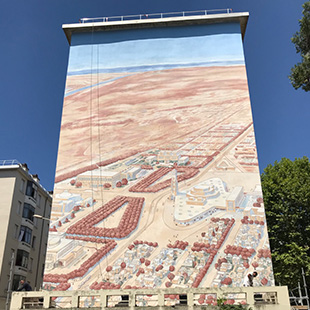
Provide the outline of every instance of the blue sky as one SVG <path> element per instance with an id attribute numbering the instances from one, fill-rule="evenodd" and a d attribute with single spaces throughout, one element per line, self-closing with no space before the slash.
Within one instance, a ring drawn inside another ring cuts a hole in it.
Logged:
<path id="1" fill-rule="evenodd" d="M 38 173 L 44 187 L 51 190 L 53 186 L 56 164 L 59 133 L 69 50 L 69 45 L 61 27 L 62 24 L 78 22 L 79 18 L 86 17 L 111 16 L 138 14 L 232 8 L 234 12 L 249 12 L 250 16 L 247 27 L 244 43 L 244 49 L 261 172 L 268 164 L 285 157 L 292 158 L 310 155 L 309 133 L 310 129 L 310 94 L 299 90 L 295 92 L 288 79 L 290 68 L 300 60 L 290 39 L 298 29 L 298 20 L 301 16 L 303 0 L 285 1 L 275 0 L 271 1 L 263 0 L 258 1 L 240 0 L 191 0 L 166 1 L 125 0 L 105 1 L 65 0 L 61 1 L 49 0 L 11 0 L 0 3 L 0 73 L 1 77 L 0 90 L 1 105 L 0 122 L 1 159 L 15 159 L 28 163 L 31 173 Z"/>

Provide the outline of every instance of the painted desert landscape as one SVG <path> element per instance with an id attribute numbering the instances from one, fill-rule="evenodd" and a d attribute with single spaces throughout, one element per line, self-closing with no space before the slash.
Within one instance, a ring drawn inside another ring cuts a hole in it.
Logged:
<path id="1" fill-rule="evenodd" d="M 139 72 L 104 73 L 68 76 L 63 111 L 51 225 L 44 281 L 46 289 L 107 289 L 150 287 L 200 287 L 242 286 L 244 276 L 250 271 L 257 270 L 259 275 L 255 280 L 257 285 L 274 285 L 273 274 L 259 174 L 256 148 L 246 76 L 245 65 L 237 66 L 191 67 Z"/>
<path id="2" fill-rule="evenodd" d="M 115 74 L 92 74 L 92 78 L 88 76 L 69 76 L 66 87 L 71 90 L 81 89 L 90 83 L 97 84 L 106 81 L 113 80 L 112 82 L 82 90 L 66 97 L 64 104 L 57 167 L 57 178 L 66 173 L 90 163 L 98 162 L 103 156 L 105 160 L 121 156 L 125 153 L 132 153 L 156 147 L 173 149 L 177 150 L 179 143 L 185 136 L 193 137 L 200 132 L 208 131 L 217 124 L 226 120 L 228 121 L 252 122 L 245 67 L 243 65 L 233 67 L 200 67 L 165 70 L 150 72 L 125 73 L 115 81 Z"/>

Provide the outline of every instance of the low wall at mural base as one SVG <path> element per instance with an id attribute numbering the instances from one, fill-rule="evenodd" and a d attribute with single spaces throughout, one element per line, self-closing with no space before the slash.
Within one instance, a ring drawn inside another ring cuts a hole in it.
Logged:
<path id="1" fill-rule="evenodd" d="M 184 289 L 180 288 L 168 289 L 142 289 L 118 290 L 64 291 L 56 291 L 50 292 L 46 291 L 32 292 L 14 292 L 12 296 L 11 306 L 10 310 L 29 309 L 49 309 L 53 308 L 72 309 L 124 309 L 144 309 L 149 308 L 153 310 L 163 310 L 171 307 L 184 310 L 188 309 L 193 310 L 212 309 L 221 302 L 226 304 L 235 305 L 247 305 L 254 310 L 258 309 L 271 310 L 290 310 L 289 297 L 287 287 L 281 287 L 251 287 L 229 288 L 210 288 Z"/>

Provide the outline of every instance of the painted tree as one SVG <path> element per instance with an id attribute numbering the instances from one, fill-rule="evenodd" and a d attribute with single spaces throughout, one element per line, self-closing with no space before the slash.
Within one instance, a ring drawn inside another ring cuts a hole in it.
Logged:
<path id="1" fill-rule="evenodd" d="M 283 285 L 287 285 L 292 289 L 296 287 L 301 277 L 301 268 L 304 267 L 308 282 L 310 279 L 310 224 L 309 220 L 310 216 L 310 163 L 307 157 L 292 160 L 283 157 L 280 162 L 275 162 L 274 165 L 268 165 L 261 176 L 266 212 L 270 243 L 272 252 L 272 258 L 275 278 L 277 283 Z"/>
<path id="2" fill-rule="evenodd" d="M 110 188 L 111 186 L 111 184 L 110 183 L 106 183 L 102 186 L 104 186 L 104 188 Z"/>
<path id="3" fill-rule="evenodd" d="M 296 32 L 292 39 L 291 39 L 295 46 L 296 52 L 300 54 L 301 58 L 301 62 L 296 64 L 291 70 L 291 74 L 289 77 L 291 83 L 295 89 L 301 88 L 307 92 L 310 91 L 310 1 L 308 1 L 303 4 L 303 17 L 299 21 L 300 31 Z"/>
<path id="4" fill-rule="evenodd" d="M 75 186 L 78 188 L 82 187 L 82 182 L 79 181 L 75 183 Z"/>
<path id="5" fill-rule="evenodd" d="M 125 178 L 124 177 L 121 181 L 122 185 L 127 185 L 128 184 L 128 180 Z"/>
<path id="6" fill-rule="evenodd" d="M 116 187 L 121 187 L 122 185 L 121 181 L 119 181 L 116 183 Z"/>

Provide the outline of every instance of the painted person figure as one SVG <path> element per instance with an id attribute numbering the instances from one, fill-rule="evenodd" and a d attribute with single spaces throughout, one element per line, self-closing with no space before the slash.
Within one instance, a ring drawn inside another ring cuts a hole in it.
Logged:
<path id="1" fill-rule="evenodd" d="M 258 274 L 255 270 L 252 274 L 250 273 L 246 275 L 244 279 L 243 286 L 248 287 L 253 287 L 253 280 Z"/>
<path id="2" fill-rule="evenodd" d="M 32 288 L 29 283 L 24 281 L 25 280 L 21 280 L 18 288 L 17 291 L 32 291 Z"/>

